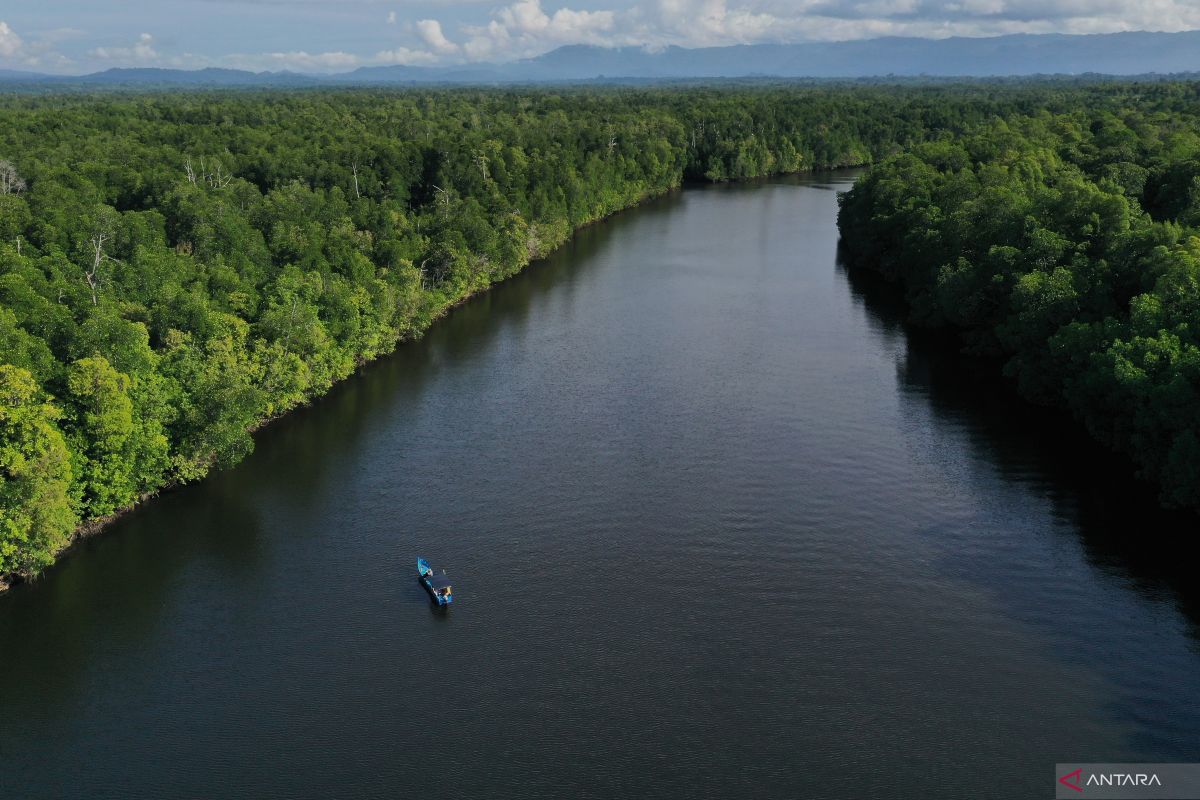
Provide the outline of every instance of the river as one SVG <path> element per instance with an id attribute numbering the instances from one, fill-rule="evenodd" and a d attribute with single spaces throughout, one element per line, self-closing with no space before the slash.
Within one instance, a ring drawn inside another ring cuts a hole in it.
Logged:
<path id="1" fill-rule="evenodd" d="M 853 178 L 848 173 L 680 191 L 585 230 L 553 257 L 452 312 L 422 340 L 367 368 L 320 401 L 259 432 L 256 452 L 238 467 L 152 501 L 78 548 L 40 580 L 0 597 L 0 798 L 399 798 L 683 798 L 1050 797 L 1054 762 L 1194 760 L 1200 737 L 1200 602 L 1180 541 L 1196 522 L 1161 513 L 1122 462 L 1105 456 L 1056 416 L 1021 406 L 990 366 L 965 361 L 932 337 L 907 330 L 892 292 L 846 273 L 837 262 L 836 196 Z M 418 554 L 455 579 L 455 607 L 435 610 L 414 579 Z"/>

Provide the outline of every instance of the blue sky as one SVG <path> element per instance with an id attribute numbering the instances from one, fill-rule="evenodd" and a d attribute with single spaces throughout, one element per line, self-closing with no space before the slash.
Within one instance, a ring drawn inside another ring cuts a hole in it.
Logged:
<path id="1" fill-rule="evenodd" d="M 925 36 L 984 35 L 1019 32 L 1091 33 L 1130 30 L 1187 30 L 1200 28 L 1200 0 L 566 0 L 155 0 L 141 3 L 112 0 L 0 0 L 0 68 L 77 74 L 118 66 L 205 67 L 336 72 L 377 64 L 439 64 L 520 59 L 570 43 L 657 48 L 672 45 L 691 47 L 742 43 L 861 39 L 889 35 Z"/>

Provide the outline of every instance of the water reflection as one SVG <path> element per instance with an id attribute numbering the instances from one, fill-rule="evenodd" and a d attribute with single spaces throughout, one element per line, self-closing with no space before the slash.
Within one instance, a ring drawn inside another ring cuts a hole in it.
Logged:
<path id="1" fill-rule="evenodd" d="M 929 531 L 930 539 L 943 542 L 974 537 L 970 547 L 952 546 L 945 567 L 992 587 L 994 594 L 1020 619 L 1053 636 L 1065 660 L 1097 668 L 1121 688 L 1110 701 L 1111 717 L 1142 721 L 1130 740 L 1150 761 L 1165 754 L 1190 758 L 1191 732 L 1200 728 L 1200 705 L 1177 703 L 1161 694 L 1161 686 L 1173 685 L 1186 697 L 1200 696 L 1195 660 L 1200 634 L 1200 586 L 1192 576 L 1190 543 L 1198 526 L 1195 514 L 1160 509 L 1152 487 L 1134 480 L 1130 462 L 1099 447 L 1064 413 L 1027 405 L 1000 375 L 1000 364 L 963 355 L 944 331 L 932 332 L 907 325 L 901 289 L 874 276 L 838 263 L 848 286 L 870 317 L 874 334 L 897 346 L 896 384 L 924 422 L 966 441 L 977 454 L 967 465 L 980 483 L 1000 481 L 1010 487 L 1006 504 L 976 508 L 962 529 Z M 1054 540 L 1080 552 L 1091 574 L 1076 574 Z M 1130 614 L 1113 595 L 1132 591 L 1146 606 L 1145 613 Z M 1175 620 L 1184 620 L 1189 640 L 1174 639 Z M 993 497 L 998 491 L 989 485 L 979 493 Z M 1042 516 L 1035 511 L 1044 502 L 1050 512 Z"/>
<path id="2" fill-rule="evenodd" d="M 93 669 L 98 660 L 114 659 L 128 667 L 136 661 L 142 644 L 162 634 L 160 629 L 180 612 L 178 589 L 186 574 L 206 573 L 214 591 L 227 591 L 233 585 L 252 585 L 266 554 L 258 509 L 221 485 L 213 485 L 203 493 L 185 490 L 166 494 L 114 523 L 112 531 L 80 543 L 68 557 L 35 582 L 17 586 L 0 601 L 0 704 L 5 714 L 32 720 L 71 714 L 78 703 L 84 703 L 98 678 Z"/>
<path id="3" fill-rule="evenodd" d="M 860 270 L 850 270 L 839 260 L 839 267 L 854 295 L 868 312 L 877 334 L 902 344 L 903 354 L 896 366 L 899 387 L 933 407 L 932 421 L 941 424 L 964 424 L 969 427 L 971 444 L 980 450 L 979 465 L 988 465 L 1008 480 L 1034 487 L 1052 501 L 1056 516 L 1077 529 L 1090 563 L 1101 570 L 1118 570 L 1151 600 L 1175 599 L 1194 626 L 1200 623 L 1196 611 L 1200 598 L 1200 584 L 1189 577 L 1186 557 L 1197 528 L 1196 514 L 1162 509 L 1156 502 L 1154 488 L 1134 478 L 1134 468 L 1127 459 L 1109 452 L 1088 437 L 1068 414 L 1028 405 L 1017 394 L 1012 383 L 999 376 L 1000 363 L 962 355 L 944 331 L 932 332 L 907 325 L 904 300 L 898 287 Z"/>

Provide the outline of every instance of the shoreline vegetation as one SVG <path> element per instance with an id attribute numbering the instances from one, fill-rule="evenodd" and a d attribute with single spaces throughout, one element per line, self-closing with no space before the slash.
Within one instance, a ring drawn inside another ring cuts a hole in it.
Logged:
<path id="1" fill-rule="evenodd" d="M 355 90 L 10 96 L 0 101 L 0 375 L 0 586 L 37 575 L 74 541 L 163 489 L 236 463 L 252 450 L 254 429 L 321 395 L 360 366 L 419 336 L 446 311 L 561 246 L 577 229 L 690 181 L 725 181 L 867 162 L 895 149 L 894 135 L 879 128 L 871 97 L 774 88 L 742 90 Z M 905 130 L 919 131 L 938 105 L 931 96 Z M 899 115 L 906 101 L 883 90 L 878 99 Z"/>
<path id="2" fill-rule="evenodd" d="M 1139 477 L 1158 487 L 1160 503 L 1171 508 L 1200 510 L 1200 83 L 1190 83 L 1163 95 L 1114 95 L 1114 102 L 1066 113 L 1040 110 L 982 123 L 963 136 L 925 142 L 872 168 L 840 201 L 839 225 L 848 266 L 874 271 L 903 286 L 914 324 L 956 331 L 966 353 L 1000 360 L 1021 396 L 1033 403 L 1066 410 L 1101 444 L 1132 459 Z"/>
<path id="3" fill-rule="evenodd" d="M 443 313 L 552 252 L 580 228 L 691 181 L 720 182 L 883 162 L 843 207 L 842 220 L 869 239 L 854 252 L 858 263 L 918 260 L 920 232 L 937 232 L 937 217 L 905 216 L 912 240 L 875 218 L 885 204 L 881 176 L 899 175 L 894 202 L 905 209 L 905 153 L 937 153 L 991 130 L 1001 154 L 1016 143 L 1005 120 L 1058 120 L 1080 131 L 1070 146 L 1089 148 L 1097 163 L 1116 158 L 1096 131 L 1115 127 L 1122 157 L 1102 191 L 1146 192 L 1147 177 L 1200 148 L 1196 133 L 1196 87 L 1190 83 L 1105 83 L 1065 85 L 837 86 L 738 85 L 678 88 L 360 90 L 11 96 L 0 103 L 0 406 L 0 585 L 34 576 L 74 541 L 166 487 L 192 482 L 242 459 L 253 447 L 252 431 L 323 394 L 363 365 L 422 335 Z M 1038 154 L 1028 164 L 996 166 L 1036 182 L 1067 157 Z M 1176 161 L 1149 162 L 1146 128 L 1159 132 Z M 934 180 L 929 175 L 910 192 L 928 209 Z M 997 156 L 964 150 L 967 165 L 982 170 Z M 1109 216 L 1086 217 L 1095 237 L 1108 237 Z M 1071 265 L 1094 254 L 1064 247 L 1057 253 Z M 1029 322 L 1040 336 L 1050 322 L 1036 317 Z M 973 221 L 983 227 L 988 214 L 982 206 Z"/>
<path id="4" fill-rule="evenodd" d="M 677 186 L 643 196 L 599 218 L 582 223 L 571 231 L 564 240 L 545 251 L 531 257 L 512 274 L 459 297 L 431 315 L 425 328 L 404 338 L 398 338 L 391 349 L 383 351 L 371 358 L 364 358 L 357 361 L 352 371 L 329 386 L 355 377 L 359 370 L 395 352 L 398 347 L 420 340 L 432 325 L 458 307 L 547 257 L 568 242 L 577 232 L 590 225 L 599 224 L 613 216 L 656 197 L 660 197 L 681 187 Z M 72 548 L 86 539 L 103 532 L 109 525 L 161 494 L 184 486 L 191 481 L 169 480 L 156 488 L 149 490 L 131 502 L 104 516 L 80 521 L 66 540 L 53 555 L 53 560 L 45 566 L 51 566 L 69 553 Z M 269 417 L 258 420 L 247 429 L 250 437 L 299 408 L 304 407 L 324 396 L 324 392 L 309 397 Z M 35 580 L 40 573 L 17 573 L 5 575 L 0 573 L 0 595 L 18 583 Z M 252 441 L 246 455 L 253 451 Z"/>

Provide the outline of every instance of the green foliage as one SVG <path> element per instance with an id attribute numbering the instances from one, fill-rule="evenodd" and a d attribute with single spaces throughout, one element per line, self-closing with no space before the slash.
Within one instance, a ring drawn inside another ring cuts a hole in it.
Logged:
<path id="1" fill-rule="evenodd" d="M 1100 441 L 1133 457 L 1143 476 L 1159 484 L 1165 504 L 1200 507 L 1200 241 L 1193 227 L 1200 222 L 1200 142 L 1173 132 L 1195 124 L 1200 114 L 1193 88 L 1168 84 L 1136 99 L 1118 84 L 1080 107 L 1057 114 L 1023 114 L 977 126 L 957 142 L 941 141 L 880 163 L 843 198 L 839 220 L 851 264 L 881 271 L 905 285 L 917 321 L 960 327 L 968 350 L 1004 358 L 1022 393 L 1034 401 L 1069 408 Z"/>
<path id="2" fill-rule="evenodd" d="M 809 167 L 868 162 L 923 134 L 943 101 L 935 95 L 915 99 L 889 91 L 763 88 L 671 91 L 367 91 L 15 97 L 0 98 L 0 156 L 19 179 L 0 199 L 0 351 L 12 408 L 5 411 L 5 529 L 0 574 L 31 571 L 48 562 L 76 522 L 110 515 L 167 484 L 194 480 L 249 453 L 254 427 L 325 392 L 357 367 L 423 332 L 445 309 L 511 275 L 565 241 L 574 229 L 693 178 L 738 179 Z"/>
<path id="3" fill-rule="evenodd" d="M 50 563 L 58 549 L 66 542 L 78 519 L 71 506 L 69 491 L 73 478 L 68 447 L 56 426 L 59 410 L 47 403 L 28 370 L 0 364 L 0 574 L 31 574 Z"/>
<path id="4" fill-rule="evenodd" d="M 157 487 L 168 464 L 168 441 L 158 421 L 145 402 L 134 405 L 135 392 L 128 376 L 114 369 L 104 357 L 98 355 L 75 361 L 68 369 L 65 397 L 74 411 L 74 416 L 66 426 L 73 456 L 79 507 L 86 518 L 105 516 L 135 501 L 142 492 Z"/>
<path id="5" fill-rule="evenodd" d="M 918 317 L 965 327 L 978 352 L 1006 353 L 1030 394 L 1076 401 L 1089 425 L 1122 448 L 1161 448 L 1161 457 L 1142 461 L 1184 503 L 1200 433 L 1146 411 L 1136 424 L 1103 404 L 1120 389 L 1137 408 L 1186 408 L 1195 343 L 1196 248 L 1183 231 L 1197 215 L 1194 89 L 1166 82 L 1150 84 L 999 86 L 739 86 L 651 89 L 232 92 L 93 96 L 37 95 L 0 97 L 0 155 L 22 179 L 20 192 L 0 195 L 0 364 L 4 364 L 1 573 L 30 572 L 49 561 L 76 523 L 112 513 L 169 484 L 194 480 L 249 453 L 254 427 L 318 396 L 358 366 L 421 334 L 444 311 L 563 244 L 574 229 L 690 180 L 735 180 L 797 170 L 884 162 L 849 199 L 842 216 L 866 232 L 854 238 L 857 256 L 908 282 Z"/>

